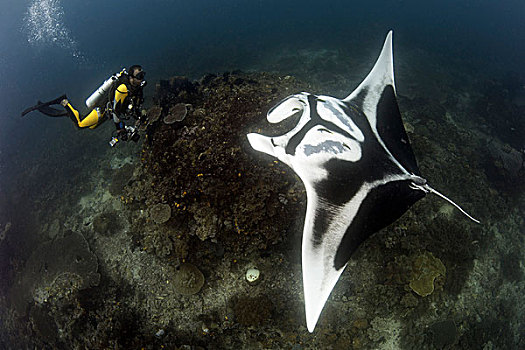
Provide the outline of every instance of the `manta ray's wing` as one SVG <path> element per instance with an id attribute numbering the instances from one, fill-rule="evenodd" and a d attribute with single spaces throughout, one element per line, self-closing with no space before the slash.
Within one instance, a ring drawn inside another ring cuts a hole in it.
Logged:
<path id="1" fill-rule="evenodd" d="M 420 175 L 416 160 L 403 125 L 396 98 L 393 63 L 392 32 L 390 30 L 385 41 L 380 55 L 373 68 L 368 75 L 363 81 L 344 101 L 353 105 L 363 112 L 367 119 L 373 132 L 379 141 L 390 154 L 409 172 L 415 175 Z"/>
<path id="2" fill-rule="evenodd" d="M 326 179 L 307 185 L 308 204 L 303 235 L 302 254 L 303 278 L 307 327 L 311 333 L 314 329 L 324 305 L 345 267 L 350 257 L 362 242 L 375 232 L 394 222 L 413 204 L 424 196 L 424 192 L 412 190 L 410 186 L 415 176 L 419 175 L 419 169 L 402 122 L 396 99 L 395 92 L 392 51 L 392 31 L 387 37 L 381 53 L 371 72 L 358 88 L 343 101 L 347 108 L 347 116 L 352 119 L 364 135 L 364 140 L 361 144 L 361 157 L 357 162 L 351 163 L 332 158 L 323 165 L 329 174 Z"/>
<path id="3" fill-rule="evenodd" d="M 302 263 L 306 318 L 308 330 L 313 331 L 323 308 L 332 290 L 351 256 L 362 242 L 375 232 L 395 221 L 414 203 L 425 195 L 425 191 L 415 191 L 410 185 L 415 181 L 425 181 L 419 177 L 419 170 L 402 122 L 395 95 L 392 52 L 392 32 L 387 37 L 380 56 L 371 72 L 357 89 L 344 100 L 304 93 L 287 98 L 269 112 L 267 118 L 270 123 L 280 123 L 284 120 L 299 117 L 295 127 L 283 135 L 272 137 L 252 133 L 247 136 L 252 148 L 276 157 L 292 168 L 304 183 L 307 195 L 307 206 L 302 245 Z"/>

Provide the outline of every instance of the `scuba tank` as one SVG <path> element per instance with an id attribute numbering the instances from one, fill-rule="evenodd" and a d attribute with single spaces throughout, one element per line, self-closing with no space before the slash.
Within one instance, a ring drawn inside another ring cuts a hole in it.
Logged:
<path id="1" fill-rule="evenodd" d="M 101 107 L 105 104 L 108 94 L 113 86 L 119 79 L 123 75 L 128 73 L 124 67 L 121 72 L 114 74 L 106 80 L 104 82 L 100 87 L 87 98 L 85 102 L 86 106 L 90 109 L 97 107 Z"/>

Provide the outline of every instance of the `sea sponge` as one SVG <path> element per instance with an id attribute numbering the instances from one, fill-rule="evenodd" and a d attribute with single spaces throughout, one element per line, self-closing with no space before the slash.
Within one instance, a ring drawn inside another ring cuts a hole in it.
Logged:
<path id="1" fill-rule="evenodd" d="M 171 215 L 171 207 L 167 204 L 160 203 L 155 205 L 150 208 L 150 216 L 152 220 L 158 224 L 161 224 L 166 222 L 170 219 Z"/>
<path id="2" fill-rule="evenodd" d="M 192 295 L 198 293 L 202 287 L 204 283 L 204 276 L 200 270 L 194 265 L 189 263 L 183 263 L 177 267 L 177 272 L 174 279 L 174 286 L 176 291 L 184 295 Z"/>
<path id="3" fill-rule="evenodd" d="M 437 258 L 430 252 L 425 252 L 413 258 L 412 268 L 412 272 L 409 285 L 412 290 L 419 295 L 424 297 L 430 295 L 434 290 L 434 280 L 439 276 L 445 276 L 446 272 L 446 269 L 441 260 Z"/>
<path id="4" fill-rule="evenodd" d="M 164 117 L 164 123 L 167 124 L 172 124 L 184 120 L 188 112 L 186 104 L 182 103 L 178 103 L 170 108 L 167 116 Z"/>

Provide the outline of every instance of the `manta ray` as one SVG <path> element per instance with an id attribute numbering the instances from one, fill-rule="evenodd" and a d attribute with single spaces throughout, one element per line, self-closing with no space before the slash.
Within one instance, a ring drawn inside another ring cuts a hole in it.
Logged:
<path id="1" fill-rule="evenodd" d="M 256 133 L 246 135 L 252 148 L 275 157 L 292 168 L 304 184 L 307 197 L 307 206 L 302 239 L 302 269 L 307 330 L 313 332 L 325 303 L 352 255 L 363 241 L 379 230 L 394 222 L 427 193 L 433 193 L 448 201 L 475 222 L 479 223 L 452 201 L 431 187 L 422 176 L 405 130 L 397 103 L 393 69 L 392 30 L 387 36 L 379 57 L 371 71 L 361 84 L 348 96 L 342 100 L 328 96 L 319 96 L 304 92 L 287 97 L 267 112 L 267 122 L 280 126 L 285 121 L 296 121 L 289 131 L 277 136 L 266 136 Z"/>

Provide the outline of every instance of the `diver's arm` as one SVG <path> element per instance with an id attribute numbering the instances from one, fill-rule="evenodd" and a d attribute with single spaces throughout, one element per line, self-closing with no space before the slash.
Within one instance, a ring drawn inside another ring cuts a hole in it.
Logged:
<path id="1" fill-rule="evenodd" d="M 134 95 L 131 99 L 131 103 L 132 107 L 130 111 L 132 113 L 130 113 L 137 122 L 142 122 L 144 117 L 145 111 L 146 110 L 142 110 L 144 100 L 142 87 L 140 87 L 135 90 Z"/>

